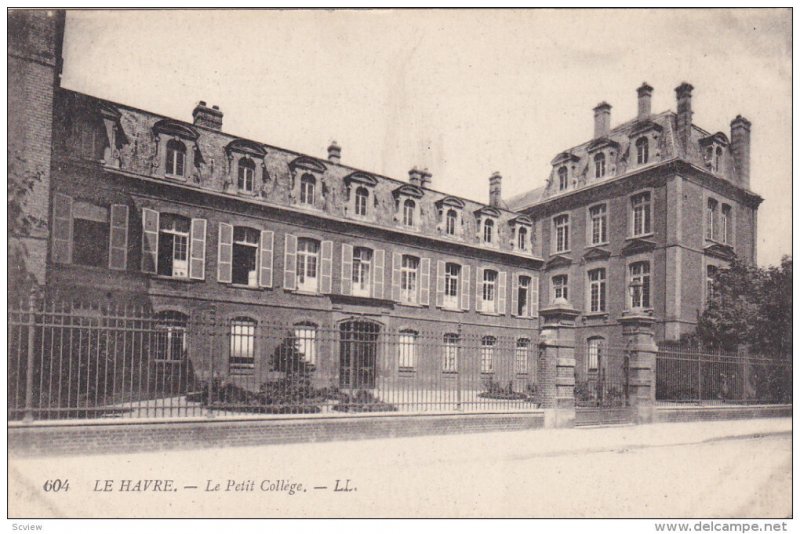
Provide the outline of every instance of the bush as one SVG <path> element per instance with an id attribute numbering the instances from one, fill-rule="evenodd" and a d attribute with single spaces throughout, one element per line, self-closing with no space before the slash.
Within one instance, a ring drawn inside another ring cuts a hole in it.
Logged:
<path id="1" fill-rule="evenodd" d="M 491 379 L 486 379 L 483 384 L 484 392 L 479 393 L 479 397 L 483 398 L 503 400 L 523 400 L 533 402 L 535 395 L 535 385 L 530 383 L 526 385 L 526 392 L 515 392 L 513 389 L 513 384 L 510 380 L 506 388 L 502 387 L 498 382 Z"/>
<path id="2" fill-rule="evenodd" d="M 339 403 L 332 407 L 335 411 L 350 412 L 356 413 L 361 412 L 376 412 L 397 411 L 398 408 L 377 398 L 370 392 L 366 390 L 358 390 L 355 394 L 339 393 Z"/>

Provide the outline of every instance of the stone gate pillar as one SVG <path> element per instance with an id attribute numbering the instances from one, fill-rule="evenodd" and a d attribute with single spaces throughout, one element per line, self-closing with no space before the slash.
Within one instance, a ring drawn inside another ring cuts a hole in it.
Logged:
<path id="1" fill-rule="evenodd" d="M 637 423 L 653 422 L 655 402 L 656 355 L 658 348 L 655 342 L 653 327 L 654 321 L 653 316 L 634 311 L 624 313 L 620 319 L 623 329 L 623 336 L 625 340 L 625 350 L 628 357 L 629 381 L 629 397 L 631 405 L 637 412 Z"/>
<path id="2" fill-rule="evenodd" d="M 540 310 L 539 314 L 543 318 L 537 364 L 537 393 L 541 407 L 545 410 L 545 427 L 567 427 L 574 425 L 575 415 L 574 386 L 575 382 L 574 372 L 575 366 L 575 321 L 580 312 L 575 310 L 563 299 L 558 299 L 553 306 Z"/>

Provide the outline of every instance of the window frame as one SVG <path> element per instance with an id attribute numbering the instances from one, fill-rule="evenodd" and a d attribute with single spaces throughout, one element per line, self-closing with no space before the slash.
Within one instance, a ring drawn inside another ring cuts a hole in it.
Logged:
<path id="1" fill-rule="evenodd" d="M 353 296 L 366 297 L 370 297 L 372 292 L 374 249 L 362 246 L 354 246 L 353 249 L 352 285 L 351 292 Z M 368 259 L 362 257 L 363 252 L 367 252 Z"/>
<path id="2" fill-rule="evenodd" d="M 450 309 L 459 309 L 460 305 L 460 300 L 462 279 L 462 265 L 454 262 L 445 262 L 445 267 L 444 272 L 445 282 L 443 298 L 443 308 Z M 451 290 L 454 290 L 455 294 L 450 294 Z"/>
<path id="3" fill-rule="evenodd" d="M 409 228 L 415 228 L 415 221 L 416 203 L 413 199 L 407 198 L 403 200 L 402 207 L 402 223 L 404 227 Z"/>
<path id="4" fill-rule="evenodd" d="M 159 246 L 157 251 L 158 259 L 158 268 L 156 274 L 159 276 L 182 280 L 188 280 L 190 277 L 191 241 L 191 218 L 174 212 L 161 212 L 159 216 L 158 243 Z M 172 236 L 172 254 L 170 260 L 170 266 L 172 274 L 167 274 L 160 272 L 164 265 L 161 259 L 161 251 L 162 243 L 167 242 L 162 234 L 168 234 Z M 184 219 L 187 223 L 187 229 L 185 233 L 174 229 L 167 229 L 163 228 L 164 222 L 169 217 L 176 219 Z M 185 255 L 185 260 L 176 260 L 176 237 L 180 237 L 184 243 Z M 175 262 L 180 261 L 185 262 L 185 275 L 175 275 Z"/>
<path id="5" fill-rule="evenodd" d="M 360 185 L 356 187 L 354 194 L 354 215 L 357 217 L 361 217 L 365 218 L 368 217 L 369 209 L 370 190 L 365 185 Z"/>
<path id="6" fill-rule="evenodd" d="M 522 337 L 516 340 L 514 355 L 514 374 L 520 376 L 524 376 L 529 374 L 529 363 L 531 344 L 531 339 Z"/>
<path id="7" fill-rule="evenodd" d="M 558 168 L 557 172 L 558 180 L 559 180 L 558 189 L 560 191 L 564 191 L 568 189 L 569 185 L 569 173 L 568 169 L 566 165 L 563 165 Z"/>
<path id="8" fill-rule="evenodd" d="M 590 375 L 599 375 L 601 363 L 605 350 L 605 339 L 601 336 L 592 336 L 586 340 L 586 345 L 587 349 L 586 354 L 586 372 Z"/>
<path id="9" fill-rule="evenodd" d="M 240 225 L 234 225 L 232 234 L 233 238 L 231 244 L 231 284 L 240 287 L 259 288 L 260 256 L 260 241 L 261 231 L 252 227 Z M 247 283 L 239 282 L 235 280 L 237 248 L 247 247 L 255 250 L 253 251 L 255 262 L 254 267 L 250 274 L 252 281 L 249 277 Z M 245 230 L 246 232 L 251 233 L 255 240 L 254 243 L 245 239 L 237 239 L 237 229 Z"/>
<path id="10" fill-rule="evenodd" d="M 299 188 L 298 201 L 300 205 L 312 207 L 316 205 L 316 193 L 317 177 L 313 174 L 309 172 L 304 172 L 301 176 L 299 183 Z"/>
<path id="11" fill-rule="evenodd" d="M 401 255 L 400 276 L 400 302 L 404 304 L 417 305 L 419 304 L 420 269 L 421 259 L 420 257 L 408 254 Z M 415 262 L 415 265 L 410 265 Z"/>
<path id="12" fill-rule="evenodd" d="M 237 161 L 237 192 L 245 194 L 253 194 L 255 191 L 255 183 L 256 165 L 253 159 L 245 155 L 240 157 Z M 248 185 L 248 176 L 249 178 L 249 188 Z"/>
<path id="13" fill-rule="evenodd" d="M 630 194 L 627 201 L 629 216 L 629 238 L 636 238 L 654 235 L 654 222 L 653 218 L 654 210 L 654 195 L 652 189 L 642 189 Z M 643 212 L 642 224 L 646 226 L 643 232 L 637 232 L 636 223 L 636 218 L 637 206 L 633 202 L 639 197 L 647 197 L 646 201 L 642 203 L 643 207 Z"/>
<path id="14" fill-rule="evenodd" d="M 317 364 L 317 357 L 319 345 L 318 337 L 317 333 L 319 328 L 317 324 L 306 321 L 293 324 L 293 336 L 296 344 L 295 349 L 302 355 L 302 359 L 306 364 L 316 368 Z M 305 351 L 310 346 L 310 357 Z M 314 335 L 310 336 L 306 335 L 310 332 Z"/>
<path id="15" fill-rule="evenodd" d="M 496 221 L 491 217 L 484 217 L 481 222 L 481 244 L 493 246 L 497 241 Z M 487 232 L 488 234 L 488 240 L 487 237 Z"/>
<path id="16" fill-rule="evenodd" d="M 551 290 L 551 303 L 555 303 L 556 299 L 562 298 L 568 302 L 569 302 L 569 275 L 566 273 L 557 273 L 550 276 Z M 556 283 L 557 279 L 563 279 L 564 283 L 560 285 Z M 562 294 L 558 295 L 559 289 Z"/>
<path id="17" fill-rule="evenodd" d="M 185 142 L 177 138 L 173 138 L 166 141 L 165 152 L 165 162 L 164 173 L 165 177 L 181 179 L 186 179 L 187 175 L 187 154 L 188 150 Z M 181 173 L 177 173 L 178 155 L 181 155 Z M 170 166 L 173 172 L 169 172 Z M 178 149 L 174 148 L 177 146 L 181 147 Z M 170 158 L 171 153 L 173 157 Z"/>
<path id="18" fill-rule="evenodd" d="M 634 298 L 636 297 L 628 292 L 626 299 L 629 310 L 638 309 L 648 310 L 652 308 L 652 259 L 634 259 L 627 264 L 626 269 L 626 277 L 628 284 L 628 288 L 634 282 L 636 278 L 640 278 L 642 283 L 643 288 L 640 297 L 641 301 L 639 302 L 640 306 L 635 306 Z M 634 269 L 639 266 L 646 266 L 646 272 L 638 273 L 634 273 Z"/>
<path id="19" fill-rule="evenodd" d="M 646 165 L 649 161 L 649 149 L 650 141 L 647 136 L 641 136 L 635 141 L 635 145 L 637 157 L 637 165 Z"/>
<path id="20" fill-rule="evenodd" d="M 607 173 L 607 158 L 605 152 L 597 152 L 592 158 L 594 165 L 594 178 L 597 179 L 604 178 Z"/>
<path id="21" fill-rule="evenodd" d="M 445 216 L 445 235 L 451 236 L 453 237 L 457 236 L 458 218 L 458 211 L 454 208 L 451 207 L 446 209 Z M 452 228 L 450 227 L 452 222 Z"/>
<path id="22" fill-rule="evenodd" d="M 443 334 L 443 341 L 442 348 L 443 352 L 442 357 L 442 373 L 457 373 L 458 371 L 460 344 L 460 336 L 456 333 L 447 332 Z"/>
<path id="23" fill-rule="evenodd" d="M 607 282 L 607 268 L 603 267 L 596 267 L 587 270 L 587 312 L 593 314 L 604 314 L 608 312 L 607 305 L 607 293 L 608 289 Z"/>
<path id="24" fill-rule="evenodd" d="M 608 235 L 609 217 L 608 213 L 609 211 L 607 202 L 595 204 L 587 207 L 587 234 L 586 239 L 590 246 L 598 246 L 607 245 L 609 242 Z M 601 228 L 598 232 L 600 239 L 596 242 L 594 237 L 595 231 L 595 221 L 601 220 Z M 602 207 L 601 217 L 595 217 L 592 211 Z"/>
<path id="25" fill-rule="evenodd" d="M 257 337 L 258 321 L 248 316 L 237 316 L 230 319 L 228 333 L 230 340 L 229 344 L 228 365 L 230 375 L 249 375 L 254 374 L 255 368 L 255 362 L 257 358 Z M 246 351 L 251 354 L 248 356 L 234 356 L 236 339 L 250 338 Z M 237 327 L 248 327 L 248 332 L 244 333 L 237 333 L 235 329 Z M 246 360 L 250 360 L 249 364 L 247 361 L 238 362 L 234 362 L 233 359 Z"/>
<path id="26" fill-rule="evenodd" d="M 568 253 L 571 251 L 570 234 L 571 222 L 569 213 L 560 213 L 552 217 L 552 224 L 553 232 L 551 240 L 551 248 L 554 254 Z M 560 227 L 564 229 L 563 240 L 563 249 L 562 246 L 562 240 L 559 231 Z M 560 219 L 565 220 L 564 224 L 558 224 Z"/>
<path id="27" fill-rule="evenodd" d="M 397 366 L 399 371 L 415 371 L 417 367 L 418 349 L 418 344 L 419 332 L 415 330 L 406 328 L 399 331 L 397 339 Z"/>
<path id="28" fill-rule="evenodd" d="M 495 374 L 494 365 L 495 350 L 497 345 L 497 340 L 496 336 L 486 335 L 481 337 L 480 354 L 480 371 L 482 375 Z"/>
<path id="29" fill-rule="evenodd" d="M 297 291 L 317 294 L 320 290 L 321 272 L 321 241 L 317 239 L 301 236 L 297 236 L 296 263 L 296 287 Z M 301 250 L 301 243 L 306 246 L 312 244 L 316 246 L 316 251 L 312 253 L 306 250 Z M 314 275 L 313 277 L 308 274 L 310 261 L 313 257 Z M 306 279 L 313 280 L 313 283 L 306 283 Z M 301 274 L 301 264 L 303 269 Z M 301 263 L 301 256 L 303 259 Z"/>
<path id="30" fill-rule="evenodd" d="M 499 297 L 498 293 L 499 287 L 499 271 L 489 268 L 482 269 L 483 275 L 481 291 L 481 307 L 480 311 L 484 313 L 498 313 L 498 303 Z M 487 300 L 487 296 L 492 297 Z M 490 305 L 486 306 L 488 302 Z M 491 279 L 493 274 L 493 280 Z"/>

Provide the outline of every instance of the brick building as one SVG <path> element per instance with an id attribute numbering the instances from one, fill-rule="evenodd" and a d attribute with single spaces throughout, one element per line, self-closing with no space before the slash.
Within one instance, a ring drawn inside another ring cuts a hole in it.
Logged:
<path id="1" fill-rule="evenodd" d="M 49 214 L 48 227 L 31 251 L 50 296 L 60 300 L 142 304 L 180 330 L 180 352 L 192 346 L 196 371 L 208 373 L 206 354 L 225 352 L 224 375 L 267 378 L 269 348 L 255 332 L 276 323 L 292 325 L 305 359 L 315 365 L 315 381 L 368 387 L 382 376 L 451 376 L 463 371 L 448 349 L 466 331 L 480 339 L 480 356 L 471 372 L 523 385 L 536 383 L 539 307 L 572 308 L 577 315 L 577 374 L 597 372 L 605 347 L 622 346 L 621 315 L 635 308 L 655 317 L 657 339 L 674 339 L 691 330 L 704 301 L 706 278 L 735 255 L 755 262 L 756 211 L 761 199 L 749 190 L 750 122 L 738 116 L 732 123 L 730 139 L 722 132 L 712 134 L 691 123 L 691 85 L 677 87 L 677 112 L 650 113 L 651 86 L 639 87 L 639 116 L 612 129 L 609 104 L 596 106 L 594 139 L 556 155 L 546 186 L 506 201 L 501 200 L 501 175 L 490 176 L 488 205 L 434 190 L 434 177 L 426 170 L 411 169 L 407 182 L 347 166 L 335 141 L 324 158 L 302 154 L 223 131 L 223 111 L 200 101 L 186 122 L 58 87 L 64 16 L 40 11 L 13 13 L 8 58 L 17 74 L 10 85 L 10 149 L 25 155 L 42 178 L 28 203 L 29 209 Z M 398 353 L 383 354 L 378 344 L 355 356 L 342 345 L 322 342 L 318 330 L 349 334 L 357 330 L 361 347 L 391 331 Z M 221 326 L 229 340 L 209 350 L 206 337 L 193 340 L 189 324 L 199 320 Z M 422 331 L 441 346 L 435 354 L 414 347 Z M 507 341 L 507 350 L 494 350 L 499 337 Z"/>

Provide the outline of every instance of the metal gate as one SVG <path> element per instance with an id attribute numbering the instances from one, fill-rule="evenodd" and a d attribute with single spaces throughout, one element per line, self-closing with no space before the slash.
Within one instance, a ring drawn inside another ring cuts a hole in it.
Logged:
<path id="1" fill-rule="evenodd" d="M 619 424 L 630 424 L 635 421 L 633 408 L 630 401 L 629 358 L 628 354 L 608 355 L 601 347 L 587 351 L 586 357 L 583 361 L 584 366 L 580 369 L 576 366 L 575 395 L 576 414 L 575 421 L 576 426 Z"/>

